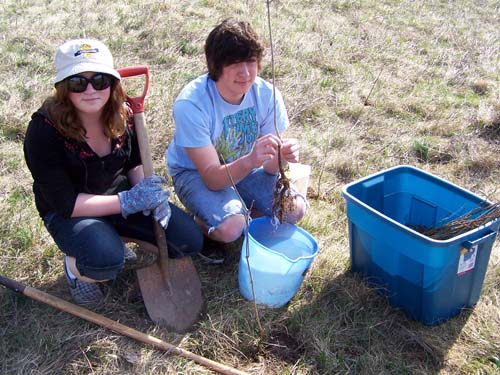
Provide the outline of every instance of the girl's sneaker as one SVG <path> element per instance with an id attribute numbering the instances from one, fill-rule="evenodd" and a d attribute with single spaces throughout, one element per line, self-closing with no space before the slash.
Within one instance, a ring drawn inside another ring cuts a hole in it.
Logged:
<path id="1" fill-rule="evenodd" d="M 138 258 L 136 253 L 125 244 L 124 245 L 124 258 L 125 262 L 135 262 L 137 259 Z"/>
<path id="2" fill-rule="evenodd" d="M 98 283 L 92 283 L 81 281 L 76 278 L 72 278 L 68 273 L 66 256 L 64 256 L 64 268 L 69 288 L 70 293 L 74 301 L 79 305 L 93 305 L 98 304 L 104 301 L 104 295 L 99 286 Z"/>

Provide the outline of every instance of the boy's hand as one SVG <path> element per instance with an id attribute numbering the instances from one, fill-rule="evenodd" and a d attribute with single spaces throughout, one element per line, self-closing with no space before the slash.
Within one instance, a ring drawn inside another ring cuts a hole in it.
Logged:
<path id="1" fill-rule="evenodd" d="M 278 137 L 272 134 L 267 134 L 257 139 L 256 143 L 255 143 L 250 155 L 254 169 L 261 166 L 267 161 L 271 160 L 277 156 L 278 145 L 281 143 Z"/>
<path id="2" fill-rule="evenodd" d="M 296 163 L 299 162 L 299 144 L 297 140 L 298 139 L 285 139 L 282 144 L 281 147 L 281 155 L 284 161 L 292 163 Z"/>

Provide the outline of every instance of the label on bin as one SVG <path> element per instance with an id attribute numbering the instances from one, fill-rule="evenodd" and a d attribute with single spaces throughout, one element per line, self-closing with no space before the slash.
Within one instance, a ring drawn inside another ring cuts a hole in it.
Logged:
<path id="1" fill-rule="evenodd" d="M 459 261 L 457 275 L 459 276 L 465 273 L 474 269 L 475 265 L 476 257 L 477 253 L 478 245 L 474 245 L 469 249 L 463 248 L 461 249 L 461 253 Z"/>

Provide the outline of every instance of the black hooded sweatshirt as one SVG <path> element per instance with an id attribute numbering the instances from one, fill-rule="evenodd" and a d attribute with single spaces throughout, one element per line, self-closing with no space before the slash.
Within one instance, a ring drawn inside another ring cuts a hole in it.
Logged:
<path id="1" fill-rule="evenodd" d="M 128 123 L 124 134 L 118 138 L 112 139 L 111 153 L 103 157 L 98 156 L 86 142 L 82 142 L 63 136 L 54 126 L 42 108 L 33 114 L 27 130 L 24 142 L 24 154 L 27 165 L 34 179 L 33 188 L 37 210 L 42 218 L 50 211 L 54 211 L 61 216 L 69 218 L 72 214 L 78 193 L 106 195 L 113 195 L 130 188 L 126 174 L 133 168 L 141 164 L 139 149 L 132 118 Z"/>

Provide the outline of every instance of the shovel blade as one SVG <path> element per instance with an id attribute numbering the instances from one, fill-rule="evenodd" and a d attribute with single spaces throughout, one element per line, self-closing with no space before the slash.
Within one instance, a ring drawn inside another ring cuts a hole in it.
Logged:
<path id="1" fill-rule="evenodd" d="M 179 333 L 184 332 L 190 328 L 199 318 L 204 306 L 204 302 L 201 289 L 201 283 L 191 258 L 189 257 L 181 257 L 183 258 L 169 259 L 168 264 L 168 269 L 165 274 L 161 270 L 157 262 L 148 267 L 136 270 L 138 280 L 144 303 L 149 316 L 153 322 L 158 325 L 170 328 Z"/>

